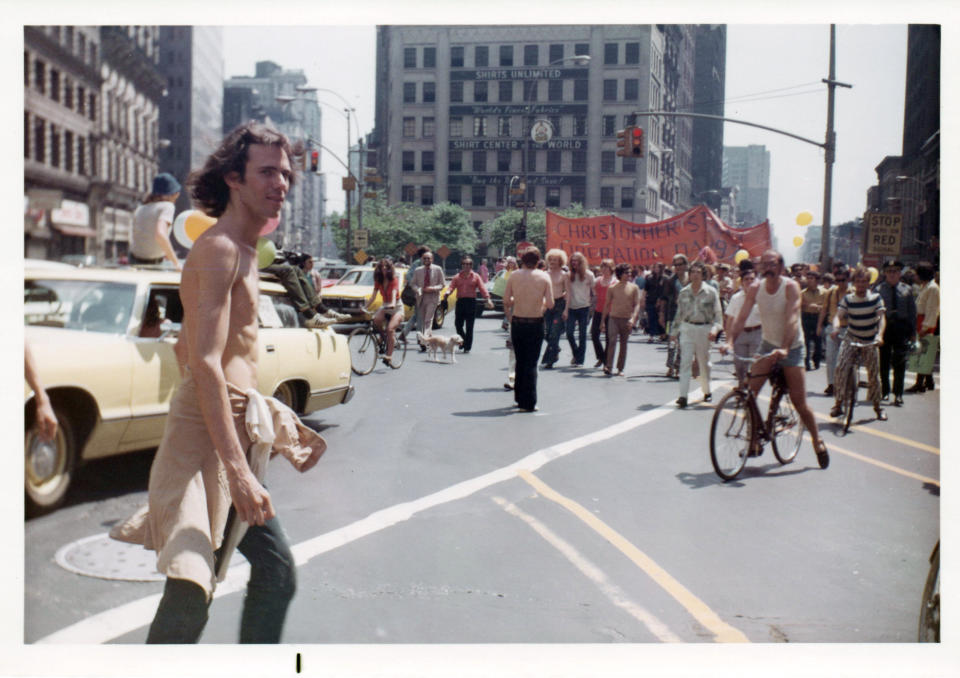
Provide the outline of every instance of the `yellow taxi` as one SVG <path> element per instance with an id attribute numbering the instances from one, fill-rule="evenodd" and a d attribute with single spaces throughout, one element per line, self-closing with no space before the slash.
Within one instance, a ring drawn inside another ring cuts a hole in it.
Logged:
<path id="1" fill-rule="evenodd" d="M 367 265 L 352 267 L 333 285 L 322 290 L 321 297 L 323 304 L 337 312 L 352 316 L 346 323 L 357 322 L 363 322 L 368 319 L 363 310 L 367 301 L 373 293 L 374 287 L 374 266 Z M 408 269 L 397 265 L 394 272 L 399 276 L 399 284 L 401 291 L 404 286 Z M 369 307 L 370 311 L 376 311 L 383 303 L 382 295 L 378 292 Z M 404 305 L 404 318 L 409 319 L 414 312 L 414 307 Z"/>
<path id="2" fill-rule="evenodd" d="M 173 350 L 183 313 L 179 297 L 180 273 L 159 268 L 77 268 L 26 261 L 24 291 L 25 335 L 38 367 L 39 378 L 50 396 L 59 424 L 55 441 L 46 444 L 33 434 L 33 393 L 25 383 L 25 491 L 28 513 L 35 514 L 55 509 L 65 498 L 75 467 L 88 460 L 156 447 L 160 443 L 171 398 L 181 379 Z M 263 279 L 260 284 L 258 389 L 264 394 L 274 396 L 300 414 L 348 402 L 352 398 L 351 360 L 345 337 L 329 329 L 300 328 L 298 314 L 281 285 Z"/>

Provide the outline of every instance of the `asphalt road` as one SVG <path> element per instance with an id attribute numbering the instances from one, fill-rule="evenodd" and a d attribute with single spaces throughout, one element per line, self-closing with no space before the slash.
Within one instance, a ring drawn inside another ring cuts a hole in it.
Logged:
<path id="1" fill-rule="evenodd" d="M 596 644 L 619 643 L 913 643 L 929 553 L 939 537 L 939 391 L 907 397 L 904 408 L 888 407 L 889 422 L 874 422 L 868 403 L 857 410 L 860 423 L 844 438 L 829 417 L 823 369 L 808 374 L 808 392 L 831 453 L 831 467 L 820 471 L 808 438 L 793 463 L 780 467 L 768 449 L 733 482 L 724 483 L 712 472 L 707 439 L 712 410 L 693 389 L 688 410 L 676 410 L 677 382 L 664 378 L 665 347 L 634 334 L 624 377 L 605 377 L 599 369 L 566 367 L 571 356 L 565 338 L 557 368 L 539 373 L 539 412 L 513 410 L 511 392 L 504 390 L 507 356 L 499 315 L 477 320 L 474 348 L 452 365 L 433 363 L 414 350 L 398 372 L 379 365 L 371 375 L 353 378 L 358 393 L 351 403 L 308 416 L 307 422 L 325 435 L 330 448 L 316 468 L 302 476 L 281 459 L 271 466 L 267 483 L 298 560 L 298 588 L 283 635 L 286 644 Z M 54 514 L 27 522 L 25 532 L 24 643 L 143 643 L 163 583 L 102 579 L 69 571 L 55 561 L 63 546 L 103 533 L 144 503 L 150 453 L 98 463 L 85 469 L 69 505 Z M 245 574 L 241 561 L 214 601 L 202 643 L 236 643 Z M 731 365 L 719 359 L 714 368 L 714 402 L 730 387 Z"/>

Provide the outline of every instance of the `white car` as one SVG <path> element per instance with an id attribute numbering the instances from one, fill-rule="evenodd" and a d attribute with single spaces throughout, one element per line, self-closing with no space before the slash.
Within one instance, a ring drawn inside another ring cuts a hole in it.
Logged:
<path id="1" fill-rule="evenodd" d="M 25 491 L 28 513 L 48 512 L 64 501 L 75 466 L 87 460 L 156 447 L 161 439 L 171 398 L 181 379 L 173 349 L 183 312 L 179 297 L 179 272 L 142 268 L 80 268 L 27 263 L 25 267 L 25 336 L 36 361 L 40 378 L 51 399 L 60 426 L 53 444 L 41 442 L 33 433 L 33 392 L 25 385 Z M 299 328 L 297 312 L 280 284 L 261 280 L 258 379 L 260 392 L 277 397 L 301 415 L 349 401 L 353 394 L 350 355 L 345 338 L 330 329 Z"/>

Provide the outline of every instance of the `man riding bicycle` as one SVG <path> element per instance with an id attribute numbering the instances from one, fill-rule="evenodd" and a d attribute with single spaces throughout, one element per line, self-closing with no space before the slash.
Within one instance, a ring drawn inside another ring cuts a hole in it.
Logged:
<path id="1" fill-rule="evenodd" d="M 770 356 L 757 361 L 751 371 L 750 387 L 754 393 L 758 392 L 774 364 L 781 364 L 791 400 L 805 427 L 809 431 L 820 468 L 825 470 L 829 464 L 829 456 L 824 442 L 819 434 L 814 414 L 806 400 L 805 374 L 803 364 L 803 342 L 800 332 L 800 289 L 795 281 L 783 275 L 784 263 L 782 255 L 774 250 L 768 250 L 761 255 L 760 268 L 761 279 L 754 282 L 747 288 L 743 305 L 731 329 L 727 344 L 721 349 L 725 352 L 730 351 L 739 334 L 743 331 L 747 319 L 755 303 L 759 308 L 762 340 L 759 353 Z"/>
<path id="2" fill-rule="evenodd" d="M 836 329 L 832 335 L 835 341 L 839 333 L 839 322 L 846 318 L 847 332 L 840 347 L 835 376 L 835 403 L 830 413 L 833 418 L 843 414 L 842 401 L 850 386 L 849 379 L 859 379 L 853 368 L 858 362 L 866 366 L 868 375 L 868 397 L 873 403 L 878 420 L 885 421 L 887 417 L 881 406 L 881 388 L 879 374 L 879 345 L 882 345 L 886 319 L 883 299 L 878 293 L 869 289 L 870 272 L 861 266 L 855 269 L 852 278 L 854 290 L 846 295 L 839 301 L 833 324 Z"/>

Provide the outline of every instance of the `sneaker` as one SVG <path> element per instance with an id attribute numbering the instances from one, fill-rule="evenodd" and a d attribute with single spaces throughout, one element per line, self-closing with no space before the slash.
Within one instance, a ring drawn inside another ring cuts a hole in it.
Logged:
<path id="1" fill-rule="evenodd" d="M 834 405 L 830 412 L 830 416 L 835 418 L 843 415 L 843 408 L 839 405 Z"/>
<path id="2" fill-rule="evenodd" d="M 704 395 L 703 400 L 706 402 L 711 402 L 712 400 L 712 394 L 710 393 L 708 393 Z"/>
<path id="3" fill-rule="evenodd" d="M 352 317 L 348 314 L 344 314 L 336 312 L 331 309 L 324 314 L 324 316 L 332 319 L 337 322 L 344 322 L 350 319 Z"/>
<path id="4" fill-rule="evenodd" d="M 687 407 L 688 401 L 686 397 L 681 397 L 677 399 L 676 404 L 677 404 L 679 409 L 684 409 Z"/>
<path id="5" fill-rule="evenodd" d="M 318 315 L 315 315 L 305 321 L 305 325 L 307 328 L 316 329 L 322 329 L 328 327 L 334 322 L 332 319 Z"/>
<path id="6" fill-rule="evenodd" d="M 513 384 L 509 382 L 504 382 L 503 386 L 505 390 L 511 390 L 514 388 Z"/>
<path id="7" fill-rule="evenodd" d="M 825 469 L 829 466 L 830 458 L 825 444 L 821 439 L 819 446 L 815 448 L 818 463 L 821 469 Z"/>
<path id="8" fill-rule="evenodd" d="M 887 421 L 888 418 L 883 409 L 879 407 L 875 408 L 876 417 L 878 421 Z"/>

